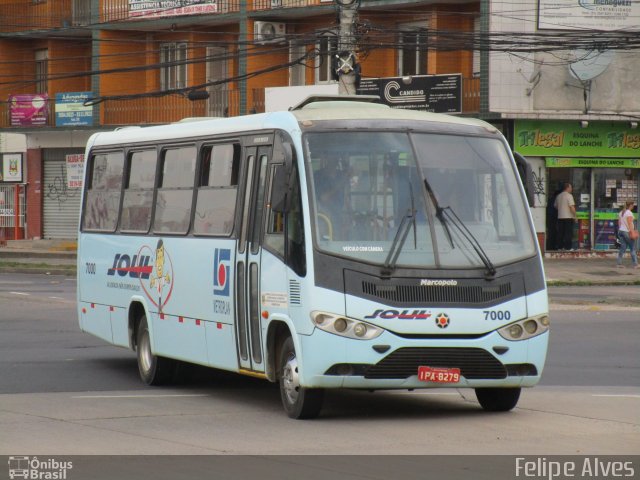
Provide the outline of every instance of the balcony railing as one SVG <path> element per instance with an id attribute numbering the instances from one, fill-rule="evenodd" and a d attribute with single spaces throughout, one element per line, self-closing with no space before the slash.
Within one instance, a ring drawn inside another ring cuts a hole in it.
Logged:
<path id="1" fill-rule="evenodd" d="M 161 4 L 164 2 L 139 2 L 140 8 L 132 9 L 129 0 L 101 0 L 100 22 L 109 22 L 125 20 L 141 20 L 188 15 L 217 14 L 221 14 L 239 11 L 240 2 L 245 0 L 202 0 L 196 3 L 192 2 L 183 2 L 186 6 L 170 8 L 157 8 L 152 5 L 157 4 Z"/>
<path id="2" fill-rule="evenodd" d="M 476 113 L 480 112 L 480 78 L 463 78 L 462 85 L 462 113 Z"/>
<path id="3" fill-rule="evenodd" d="M 74 24 L 72 0 L 63 0 L 40 2 L 25 0 L 21 2 L 5 3 L 0 4 L 0 30 L 4 33 L 37 31 L 68 27 Z"/>
<path id="4" fill-rule="evenodd" d="M 101 124 L 93 126 L 148 125 L 174 122 L 189 117 L 230 117 L 240 115 L 240 91 L 235 89 L 209 91 L 209 99 L 203 100 L 191 101 L 184 96 L 172 95 L 161 97 L 154 97 L 123 100 L 108 100 L 93 108 L 100 108 L 101 116 Z M 11 113 L 7 102 L 0 102 L 0 128 L 25 128 L 52 127 L 56 125 L 56 106 L 54 98 L 49 98 L 48 103 L 48 114 L 45 122 L 38 120 L 31 124 L 11 124 Z M 463 114 L 474 114 L 479 112 L 480 100 L 480 79 L 463 79 L 462 88 L 462 94 Z M 259 88 L 250 90 L 247 103 L 247 113 L 261 113 L 265 111 L 265 88 Z"/>
<path id="5" fill-rule="evenodd" d="M 206 100 L 190 101 L 187 97 L 173 95 L 162 97 L 157 97 L 123 100 L 109 100 L 102 103 L 103 125 L 137 125 L 171 123 L 189 117 L 226 117 L 239 115 L 240 95 L 238 90 L 219 90 L 210 93 L 210 98 Z"/>
<path id="6" fill-rule="evenodd" d="M 253 5 L 253 10 L 259 11 L 260 10 L 265 10 L 285 8 L 299 8 L 320 5 L 330 5 L 334 3 L 334 0 L 254 0 Z"/>

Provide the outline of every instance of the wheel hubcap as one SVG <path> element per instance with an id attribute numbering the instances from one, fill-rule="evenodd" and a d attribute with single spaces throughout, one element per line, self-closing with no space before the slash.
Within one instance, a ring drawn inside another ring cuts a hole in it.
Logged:
<path id="1" fill-rule="evenodd" d="M 283 381 L 284 391 L 288 401 L 291 404 L 295 404 L 297 401 L 299 393 L 299 381 L 297 360 L 294 354 L 291 354 L 288 358 L 283 370 Z"/>

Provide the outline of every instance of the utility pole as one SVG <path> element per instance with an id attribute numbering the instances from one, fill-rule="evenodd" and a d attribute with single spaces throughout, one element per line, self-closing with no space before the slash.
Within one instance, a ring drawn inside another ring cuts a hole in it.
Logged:
<path id="1" fill-rule="evenodd" d="M 354 28 L 355 21 L 360 0 L 335 0 L 339 10 L 340 27 L 339 34 L 338 51 L 335 56 L 332 66 L 335 75 L 339 82 L 339 95 L 356 95 L 356 68 L 357 70 L 356 46 Z"/>

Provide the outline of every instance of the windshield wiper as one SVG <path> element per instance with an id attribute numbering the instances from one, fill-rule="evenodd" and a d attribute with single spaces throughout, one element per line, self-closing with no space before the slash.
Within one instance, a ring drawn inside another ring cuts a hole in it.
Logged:
<path id="1" fill-rule="evenodd" d="M 436 196 L 427 179 L 425 177 L 424 183 L 432 203 L 436 210 L 436 216 L 443 226 L 447 235 L 447 237 L 452 248 L 456 248 L 455 247 L 446 217 L 444 215 L 444 208 L 440 207 L 439 203 Z"/>
<path id="2" fill-rule="evenodd" d="M 488 276 L 493 277 L 496 273 L 496 269 L 480 243 L 464 223 L 456 214 L 450 206 L 443 208 L 443 214 L 450 219 L 452 224 L 469 243 L 487 269 Z"/>
<path id="3" fill-rule="evenodd" d="M 411 207 L 402 218 L 395 235 L 388 254 L 383 265 L 382 272 L 381 271 L 382 276 L 388 276 L 395 270 L 397 259 L 404 245 L 409 232 L 410 225 L 413 225 L 414 229 L 414 244 L 417 244 L 417 237 L 415 223 L 415 214 L 416 214 L 413 189 L 409 181 L 409 187 L 411 199 Z"/>
<path id="4" fill-rule="evenodd" d="M 464 223 L 457 215 L 450 206 L 444 207 L 440 206 L 434 192 L 426 178 L 424 178 L 424 184 L 436 210 L 436 216 L 440 221 L 444 228 L 451 247 L 455 248 L 449 225 L 449 221 L 469 243 L 487 269 L 487 273 L 490 278 L 496 275 L 496 269 L 485 251 L 482 247 L 480 243 Z"/>

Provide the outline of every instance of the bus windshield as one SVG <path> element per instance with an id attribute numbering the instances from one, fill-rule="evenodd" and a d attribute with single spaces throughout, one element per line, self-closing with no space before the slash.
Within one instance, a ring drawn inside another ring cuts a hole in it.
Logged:
<path id="1" fill-rule="evenodd" d="M 386 265 L 392 256 L 394 266 L 421 268 L 482 268 L 488 265 L 499 265 L 535 255 L 535 244 L 515 172 L 503 143 L 499 139 L 471 136 L 412 132 L 343 131 L 337 132 L 306 133 L 305 138 L 305 154 L 312 187 L 310 191 L 316 247 L 326 253 L 343 256 L 369 263 Z"/>

